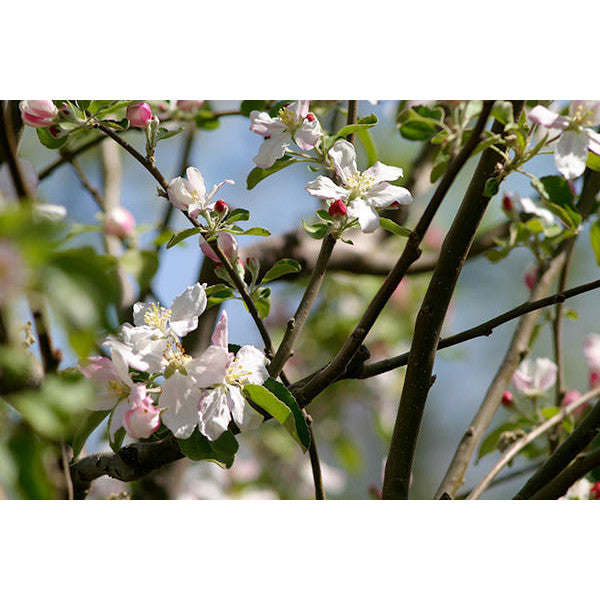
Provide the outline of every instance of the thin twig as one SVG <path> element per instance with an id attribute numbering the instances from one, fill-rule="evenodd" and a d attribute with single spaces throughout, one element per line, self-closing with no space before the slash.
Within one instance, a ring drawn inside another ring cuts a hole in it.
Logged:
<path id="1" fill-rule="evenodd" d="M 570 415 L 575 409 L 589 401 L 600 394 L 600 386 L 591 390 L 566 407 L 562 408 L 558 413 L 535 428 L 527 434 L 515 442 L 485 476 L 469 495 L 466 499 L 471 500 L 479 498 L 495 477 L 502 469 L 508 463 L 525 447 L 541 435 L 546 432 L 559 423 L 566 417 Z"/>
<path id="2" fill-rule="evenodd" d="M 323 485 L 321 468 L 314 432 L 312 425 L 312 417 L 303 409 L 303 413 L 306 419 L 309 430 L 310 431 L 311 441 L 309 448 L 309 454 L 315 491 L 315 500 L 325 500 L 326 497 Z"/>

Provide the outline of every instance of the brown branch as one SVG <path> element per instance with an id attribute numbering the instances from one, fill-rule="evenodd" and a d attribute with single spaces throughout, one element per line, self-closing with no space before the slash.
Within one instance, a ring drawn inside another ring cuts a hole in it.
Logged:
<path id="1" fill-rule="evenodd" d="M 492 196 L 484 193 L 486 181 L 497 172 L 498 154 L 494 149 L 488 148 L 483 152 L 473 177 L 442 246 L 439 261 L 433 274 L 417 317 L 407 370 L 385 470 L 382 494 L 384 499 L 407 499 L 414 454 L 422 417 L 429 391 L 433 381 L 431 376 L 441 328 L 461 270 L 482 218 Z M 524 103 L 520 101 L 513 101 L 513 112 L 518 119 Z M 492 133 L 503 133 L 504 126 L 496 121 L 492 127 Z M 486 102 L 487 107 L 491 109 L 491 102 Z"/>

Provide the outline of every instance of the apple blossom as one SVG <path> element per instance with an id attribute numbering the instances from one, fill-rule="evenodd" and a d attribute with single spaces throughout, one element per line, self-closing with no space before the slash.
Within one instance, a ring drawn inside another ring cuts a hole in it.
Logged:
<path id="1" fill-rule="evenodd" d="M 178 209 L 187 212 L 194 219 L 201 211 L 214 208 L 214 204 L 210 204 L 212 199 L 220 187 L 226 184 L 236 184 L 233 180 L 225 180 L 214 186 L 211 192 L 207 193 L 203 177 L 199 170 L 193 167 L 186 168 L 186 178 L 182 177 L 176 177 L 169 182 L 168 195 L 169 201 Z"/>
<path id="2" fill-rule="evenodd" d="M 280 109 L 277 118 L 270 117 L 268 113 L 255 110 L 250 113 L 251 124 L 249 129 L 265 138 L 254 161 L 257 166 L 264 169 L 271 167 L 277 159 L 282 157 L 292 141 L 301 149 L 307 151 L 311 150 L 315 147 L 322 135 L 320 123 L 313 114 L 309 112 L 309 100 L 299 100 Z"/>
<path id="3" fill-rule="evenodd" d="M 212 336 L 213 344 L 199 357 L 193 359 L 186 364 L 186 375 L 176 372 L 163 383 L 159 403 L 160 407 L 164 409 L 163 422 L 177 438 L 190 438 L 197 424 L 201 433 L 213 442 L 227 429 L 231 418 L 243 432 L 261 423 L 262 418 L 246 401 L 242 392 L 243 386 L 249 383 L 262 384 L 268 378 L 265 355 L 253 346 L 244 346 L 234 356 L 228 349 L 227 314 L 224 310 Z"/>
<path id="4" fill-rule="evenodd" d="M 147 438 L 159 428 L 160 424 L 160 410 L 154 406 L 151 398 L 147 396 L 144 386 L 135 386 L 130 398 L 132 408 L 125 413 L 123 422 L 126 432 L 132 437 L 138 439 Z"/>
<path id="5" fill-rule="evenodd" d="M 130 237 L 135 230 L 136 223 L 134 217 L 130 211 L 121 206 L 117 206 L 107 211 L 104 222 L 104 232 L 109 235 L 113 235 L 122 238 Z"/>
<path id="6" fill-rule="evenodd" d="M 538 396 L 553 386 L 556 380 L 557 369 L 557 365 L 549 359 L 545 358 L 536 358 L 535 361 L 528 359 L 524 360 L 513 376 L 512 381 L 516 389 L 528 396 Z"/>
<path id="7" fill-rule="evenodd" d="M 215 202 L 214 209 L 215 211 L 220 214 L 225 213 L 228 211 L 228 205 L 222 200 L 218 200 Z"/>
<path id="8" fill-rule="evenodd" d="M 340 218 L 347 214 L 347 207 L 341 199 L 338 199 L 331 203 L 328 211 L 330 216 Z"/>
<path id="9" fill-rule="evenodd" d="M 570 390 L 566 392 L 562 400 L 561 405 L 564 408 L 568 407 L 571 404 L 580 398 L 581 394 L 578 390 Z M 581 416 L 585 411 L 588 405 L 586 403 L 581 405 L 574 409 L 572 414 L 576 417 Z"/>
<path id="10" fill-rule="evenodd" d="M 376 209 L 387 207 L 395 202 L 406 204 L 412 202 L 412 196 L 407 189 L 387 183 L 397 179 L 402 176 L 403 172 L 401 168 L 385 165 L 378 161 L 371 167 L 361 173 L 357 169 L 355 147 L 345 140 L 338 140 L 328 154 L 337 175 L 343 186 L 338 185 L 328 177 L 321 175 L 307 184 L 306 189 L 310 195 L 332 203 L 340 199 L 346 204 L 348 216 L 357 218 L 362 231 L 368 233 L 375 231 L 379 225 L 379 216 Z"/>
<path id="11" fill-rule="evenodd" d="M 146 397 L 146 390 L 145 385 L 133 382 L 129 373 L 128 364 L 118 348 L 111 348 L 111 358 L 96 356 L 91 357 L 84 363 L 77 366 L 83 375 L 100 385 L 100 393 L 91 409 L 99 411 L 113 410 L 109 421 L 109 435 L 112 441 L 118 429 L 124 425 L 124 416 L 136 402 Z"/>
<path id="12" fill-rule="evenodd" d="M 19 104 L 22 119 L 25 124 L 32 127 L 41 128 L 47 127 L 53 123 L 57 117 L 59 113 L 57 106 L 50 100 L 22 100 Z"/>
<path id="13" fill-rule="evenodd" d="M 559 498 L 559 500 L 586 500 L 590 499 L 590 493 L 592 486 L 592 484 L 587 478 L 583 477 L 571 486 L 567 491 L 565 495 Z"/>
<path id="14" fill-rule="evenodd" d="M 579 100 L 571 102 L 568 116 L 562 116 L 540 105 L 535 106 L 529 113 L 529 119 L 534 123 L 547 128 L 561 131 L 555 152 L 555 163 L 558 170 L 567 180 L 572 180 L 583 174 L 586 165 L 588 149 L 596 154 L 600 154 L 600 135 L 590 127 L 600 123 L 600 101 L 583 101 Z"/>
<path id="15" fill-rule="evenodd" d="M 128 106 L 126 110 L 126 116 L 132 126 L 142 128 L 152 119 L 152 110 L 150 106 L 147 102 L 140 102 Z"/>
<path id="16" fill-rule="evenodd" d="M 232 265 L 238 260 L 238 242 L 234 236 L 228 232 L 219 232 L 216 237 L 217 237 L 217 245 Z M 205 239 L 201 236 L 199 236 L 201 252 L 206 256 L 216 263 L 221 263 L 221 260 Z"/>
<path id="17" fill-rule="evenodd" d="M 539 275 L 539 268 L 537 264 L 534 264 L 526 269 L 523 276 L 523 280 L 526 286 L 530 290 L 532 290 L 536 283 L 538 279 Z"/>

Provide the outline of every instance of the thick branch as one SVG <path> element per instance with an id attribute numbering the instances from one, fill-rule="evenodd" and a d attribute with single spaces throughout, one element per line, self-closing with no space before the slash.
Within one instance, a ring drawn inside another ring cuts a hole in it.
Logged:
<path id="1" fill-rule="evenodd" d="M 499 155 L 491 147 L 484 151 L 456 216 L 443 244 L 438 264 L 433 274 L 416 321 L 408 366 L 386 466 L 382 493 L 384 499 L 407 499 L 415 448 L 425 404 L 432 382 L 431 376 L 441 329 L 457 280 L 478 227 L 491 198 L 484 194 L 485 183 L 496 171 Z M 513 110 L 517 118 L 522 109 L 523 102 L 514 101 Z M 501 133 L 505 127 L 496 121 L 491 129 L 495 133 Z"/>

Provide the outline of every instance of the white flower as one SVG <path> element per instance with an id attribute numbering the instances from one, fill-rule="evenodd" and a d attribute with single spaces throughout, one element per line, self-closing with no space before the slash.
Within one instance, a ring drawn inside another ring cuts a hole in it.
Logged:
<path id="1" fill-rule="evenodd" d="M 559 500 L 588 500 L 590 495 L 590 491 L 593 485 L 588 479 L 584 477 L 576 482 L 570 487 L 565 495 L 559 498 Z"/>
<path id="2" fill-rule="evenodd" d="M 517 193 L 506 194 L 513 202 L 519 211 L 527 215 L 533 215 L 542 220 L 544 226 L 549 227 L 555 223 L 555 218 L 552 212 L 547 209 L 542 208 L 535 204 L 535 202 L 529 198 L 525 197 L 520 197 Z"/>
<path id="3" fill-rule="evenodd" d="M 133 388 L 129 398 L 131 407 L 125 414 L 123 420 L 123 424 L 127 433 L 132 437 L 136 439 L 142 439 L 147 438 L 159 428 L 160 424 L 160 410 L 154 406 L 151 398 L 147 396 L 145 386 L 138 385 Z"/>
<path id="4" fill-rule="evenodd" d="M 558 170 L 565 178 L 570 180 L 578 177 L 584 172 L 587 160 L 588 150 L 600 155 L 600 135 L 589 127 L 600 123 L 600 101 L 580 101 L 572 101 L 569 108 L 569 117 L 562 116 L 540 105 L 535 106 L 529 113 L 529 118 L 533 123 L 562 132 L 555 151 L 555 163 Z"/>
<path id="5" fill-rule="evenodd" d="M 228 350 L 227 314 L 224 310 L 212 336 L 213 343 L 200 357 L 192 359 L 185 365 L 186 375 L 178 372 L 169 377 L 163 385 L 159 403 L 165 410 L 162 420 L 177 438 L 189 438 L 198 423 L 200 432 L 212 441 L 218 439 L 227 428 L 232 418 L 242 431 L 258 426 L 263 419 L 246 401 L 242 392 L 243 386 L 250 383 L 261 384 L 268 378 L 265 355 L 253 346 L 245 346 L 240 349 L 235 357 Z"/>
<path id="6" fill-rule="evenodd" d="M 549 359 L 545 358 L 536 358 L 534 363 L 529 359 L 524 360 L 517 371 L 513 375 L 512 382 L 516 389 L 529 396 L 538 396 L 553 386 L 556 380 L 557 369 L 557 365 Z"/>
<path id="7" fill-rule="evenodd" d="M 111 358 L 98 356 L 90 357 L 86 363 L 79 365 L 79 369 L 84 376 L 100 384 L 100 394 L 91 409 L 100 411 L 113 410 L 109 422 L 109 436 L 112 441 L 117 430 L 124 426 L 124 419 L 127 412 L 147 397 L 146 388 L 142 383 L 134 384 L 129 374 L 127 362 L 118 349 L 112 348 Z"/>
<path id="8" fill-rule="evenodd" d="M 251 111 L 250 116 L 251 121 L 250 130 L 266 138 L 259 150 L 258 154 L 253 160 L 258 167 L 265 169 L 271 167 L 277 159 L 282 157 L 293 140 L 300 149 L 307 151 L 312 150 L 318 142 L 322 134 L 320 123 L 313 114 L 309 112 L 309 101 L 301 100 L 280 109 L 278 117 L 272 119 L 267 112 Z"/>
<path id="9" fill-rule="evenodd" d="M 375 231 L 379 225 L 379 217 L 377 210 L 391 205 L 395 203 L 406 204 L 412 202 L 412 197 L 408 189 L 387 183 L 397 179 L 404 174 L 401 168 L 385 165 L 378 161 L 371 167 L 361 173 L 357 170 L 356 159 L 356 153 L 353 145 L 344 140 L 338 140 L 328 154 L 337 175 L 343 186 L 339 186 L 326 176 L 320 176 L 307 184 L 306 189 L 311 195 L 332 203 L 340 198 L 348 207 L 347 213 L 350 217 L 357 218 L 362 231 L 368 233 Z"/>
<path id="10" fill-rule="evenodd" d="M 212 210 L 215 204 L 210 202 L 218 190 L 225 184 L 235 184 L 233 180 L 225 180 L 214 186 L 211 192 L 207 193 L 203 177 L 199 170 L 193 167 L 186 168 L 186 178 L 180 177 L 176 177 L 170 181 L 168 189 L 168 197 L 171 203 L 178 209 L 187 212 L 193 219 L 203 210 Z"/>

